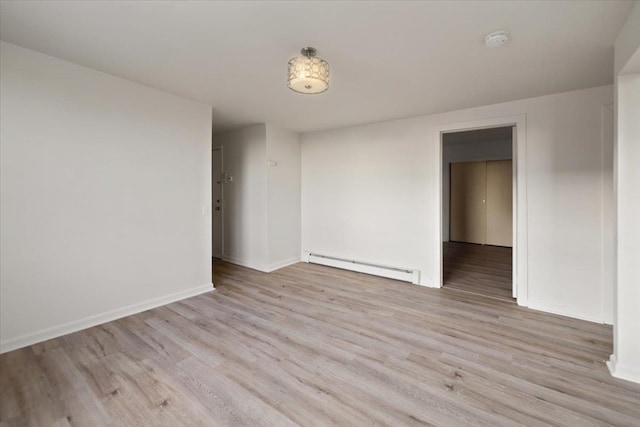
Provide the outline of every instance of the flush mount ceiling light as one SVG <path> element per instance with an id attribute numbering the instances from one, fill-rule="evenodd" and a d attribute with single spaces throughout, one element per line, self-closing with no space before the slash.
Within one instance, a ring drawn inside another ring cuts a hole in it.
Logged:
<path id="1" fill-rule="evenodd" d="M 485 42 L 486 46 L 492 48 L 499 47 L 507 43 L 508 39 L 508 33 L 504 30 L 495 31 L 490 33 L 485 36 Z"/>
<path id="2" fill-rule="evenodd" d="M 306 47 L 301 50 L 301 55 L 291 59 L 288 63 L 288 87 L 295 92 L 306 94 L 316 94 L 324 92 L 329 88 L 329 64 L 324 60 L 316 56 L 316 49 L 311 47 Z"/>

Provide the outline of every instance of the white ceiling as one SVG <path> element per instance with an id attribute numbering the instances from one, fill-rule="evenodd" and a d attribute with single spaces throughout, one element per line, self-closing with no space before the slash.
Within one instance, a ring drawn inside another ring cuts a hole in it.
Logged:
<path id="1" fill-rule="evenodd" d="M 0 37 L 6 41 L 212 105 L 215 129 L 266 122 L 300 131 L 309 131 L 446 111 L 613 83 L 613 43 L 632 7 L 634 1 L 571 1 L 313 2 L 47 1 L 2 1 L 0 8 Z M 299 95 L 286 88 L 286 62 L 309 44 L 331 65 L 331 88 L 322 95 Z M 510 44 L 491 50 L 483 45 L 484 34 L 497 29 L 507 29 L 511 35 Z"/>

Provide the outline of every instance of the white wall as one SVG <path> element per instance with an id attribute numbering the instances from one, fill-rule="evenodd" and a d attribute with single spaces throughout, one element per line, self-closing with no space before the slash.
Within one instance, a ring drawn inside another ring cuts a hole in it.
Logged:
<path id="1" fill-rule="evenodd" d="M 449 241 L 449 220 L 450 200 L 449 196 L 450 188 L 450 176 L 449 172 L 451 163 L 489 160 L 501 160 L 512 159 L 512 140 L 498 141 L 476 141 L 461 143 L 447 143 L 447 134 L 444 135 L 442 157 L 443 161 L 442 192 L 443 205 L 442 218 L 442 237 L 443 241 Z"/>
<path id="2" fill-rule="evenodd" d="M 614 375 L 640 383 L 640 224 L 638 220 L 640 214 L 640 73 L 618 77 L 618 85 L 617 174 L 617 281 L 614 359 Z"/>
<path id="3" fill-rule="evenodd" d="M 441 126 L 454 123 L 526 114 L 526 154 L 527 174 L 528 211 L 528 306 L 581 318 L 602 321 L 607 318 L 601 295 L 612 292 L 612 283 L 604 283 L 602 276 L 603 171 L 602 162 L 602 106 L 613 102 L 612 86 L 595 88 L 447 113 L 302 135 L 302 250 L 389 265 L 420 269 L 422 285 L 434 285 L 438 282 L 435 250 L 441 226 L 436 221 L 439 204 L 436 180 L 439 160 L 436 135 Z"/>
<path id="4" fill-rule="evenodd" d="M 223 165 L 224 173 L 233 177 L 233 181 L 223 184 L 224 234 L 223 260 L 267 272 L 300 260 L 300 143 L 298 134 L 272 125 L 262 124 L 214 135 L 214 146 L 223 146 Z M 268 160 L 278 164 L 269 166 Z"/>
<path id="5" fill-rule="evenodd" d="M 298 133 L 267 124 L 267 157 L 272 163 L 267 168 L 268 182 L 268 263 L 267 270 L 271 271 L 281 266 L 300 261 L 300 198 L 301 184 L 300 180 L 301 168 L 300 138 Z"/>
<path id="6" fill-rule="evenodd" d="M 1 79 L 0 134 L 1 235 L 0 260 L 0 323 L 1 351 L 7 351 L 211 289 L 211 219 L 202 215 L 202 205 L 210 205 L 210 107 L 10 44 L 0 44 Z"/>
<path id="7" fill-rule="evenodd" d="M 224 173 L 232 177 L 232 181 L 223 184 L 224 239 L 223 256 L 225 260 L 256 269 L 264 270 L 268 264 L 267 225 L 267 208 L 266 127 L 263 123 L 213 136 L 214 146 L 223 146 L 223 165 Z"/>
<path id="8" fill-rule="evenodd" d="M 614 330 L 614 350 L 608 365 L 613 375 L 617 377 L 640 383 L 640 293 L 640 226 L 637 221 L 640 216 L 640 174 L 638 170 L 640 157 L 640 4 L 636 4 L 615 43 L 616 103 L 616 148 L 615 152 L 614 177 L 616 208 L 616 237 L 615 241 L 616 255 L 616 288 Z"/>
<path id="9" fill-rule="evenodd" d="M 640 47 L 640 2 L 636 1 L 635 5 L 616 39 L 614 53 L 614 75 L 617 76 L 625 72 L 624 68 L 630 65 L 631 59 L 638 51 Z M 638 72 L 637 70 L 632 72 Z"/>
<path id="10" fill-rule="evenodd" d="M 615 226 L 614 173 L 614 138 L 615 130 L 614 107 L 613 104 L 602 107 L 602 166 L 603 170 L 602 183 L 603 204 L 602 233 L 603 237 L 602 258 L 602 283 L 607 284 L 603 289 L 602 301 L 605 315 L 604 322 L 608 324 L 614 324 L 615 272 L 615 247 L 616 243 Z"/>

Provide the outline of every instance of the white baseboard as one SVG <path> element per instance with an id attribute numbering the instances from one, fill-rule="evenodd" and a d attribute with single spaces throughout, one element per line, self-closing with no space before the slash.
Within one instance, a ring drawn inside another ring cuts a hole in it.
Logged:
<path id="1" fill-rule="evenodd" d="M 623 364 L 619 362 L 613 353 L 610 357 L 609 361 L 606 362 L 608 368 L 612 376 L 621 379 L 637 383 L 640 383 L 640 366 L 631 365 L 627 364 Z"/>
<path id="2" fill-rule="evenodd" d="M 240 258 L 237 258 L 225 255 L 222 255 L 222 259 L 223 261 L 238 265 L 244 267 L 263 272 L 267 272 L 267 268 L 263 266 L 259 266 L 253 263 L 248 262 Z"/>
<path id="3" fill-rule="evenodd" d="M 294 257 L 264 266 L 262 266 L 252 263 L 246 261 L 242 259 L 229 256 L 223 255 L 222 260 L 230 263 L 262 272 L 268 273 L 293 264 L 300 262 L 300 257 Z"/>
<path id="4" fill-rule="evenodd" d="M 11 351 L 55 338 L 115 320 L 184 299 L 205 293 L 215 289 L 212 283 L 170 294 L 95 315 L 76 320 L 17 337 L 6 340 L 0 341 L 0 354 Z"/>
<path id="5" fill-rule="evenodd" d="M 300 258 L 298 257 L 293 257 L 279 262 L 273 263 L 267 266 L 267 272 L 271 272 L 300 262 Z"/>
<path id="6" fill-rule="evenodd" d="M 431 281 L 427 280 L 423 280 L 421 279 L 419 283 L 416 283 L 420 286 L 432 288 L 441 288 L 438 283 Z"/>
<path id="7" fill-rule="evenodd" d="M 572 311 L 556 307 L 551 307 L 547 305 L 529 301 L 527 305 L 522 305 L 523 306 L 531 309 L 548 313 L 555 314 L 563 316 L 592 322 L 602 324 L 606 322 L 600 317 L 595 317 L 573 312 Z M 520 301 L 518 300 L 520 306 Z"/>

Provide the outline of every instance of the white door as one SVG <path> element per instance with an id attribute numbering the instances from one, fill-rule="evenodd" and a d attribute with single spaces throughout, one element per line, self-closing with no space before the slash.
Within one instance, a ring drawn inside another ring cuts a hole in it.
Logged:
<path id="1" fill-rule="evenodd" d="M 222 148 L 214 148 L 212 158 L 212 201 L 213 205 L 212 222 L 212 256 L 216 258 L 222 258 L 223 242 L 223 216 L 222 181 L 223 177 L 222 172 Z"/>
<path id="2" fill-rule="evenodd" d="M 485 243 L 489 245 L 512 247 L 513 233 L 512 211 L 513 205 L 513 189 L 512 180 L 513 172 L 511 160 L 486 161 L 486 220 Z"/>
<path id="3" fill-rule="evenodd" d="M 485 244 L 485 218 L 486 212 L 485 208 L 486 190 L 486 162 L 482 161 L 471 162 L 451 163 L 450 176 L 450 240 L 454 241 L 481 244 Z"/>

